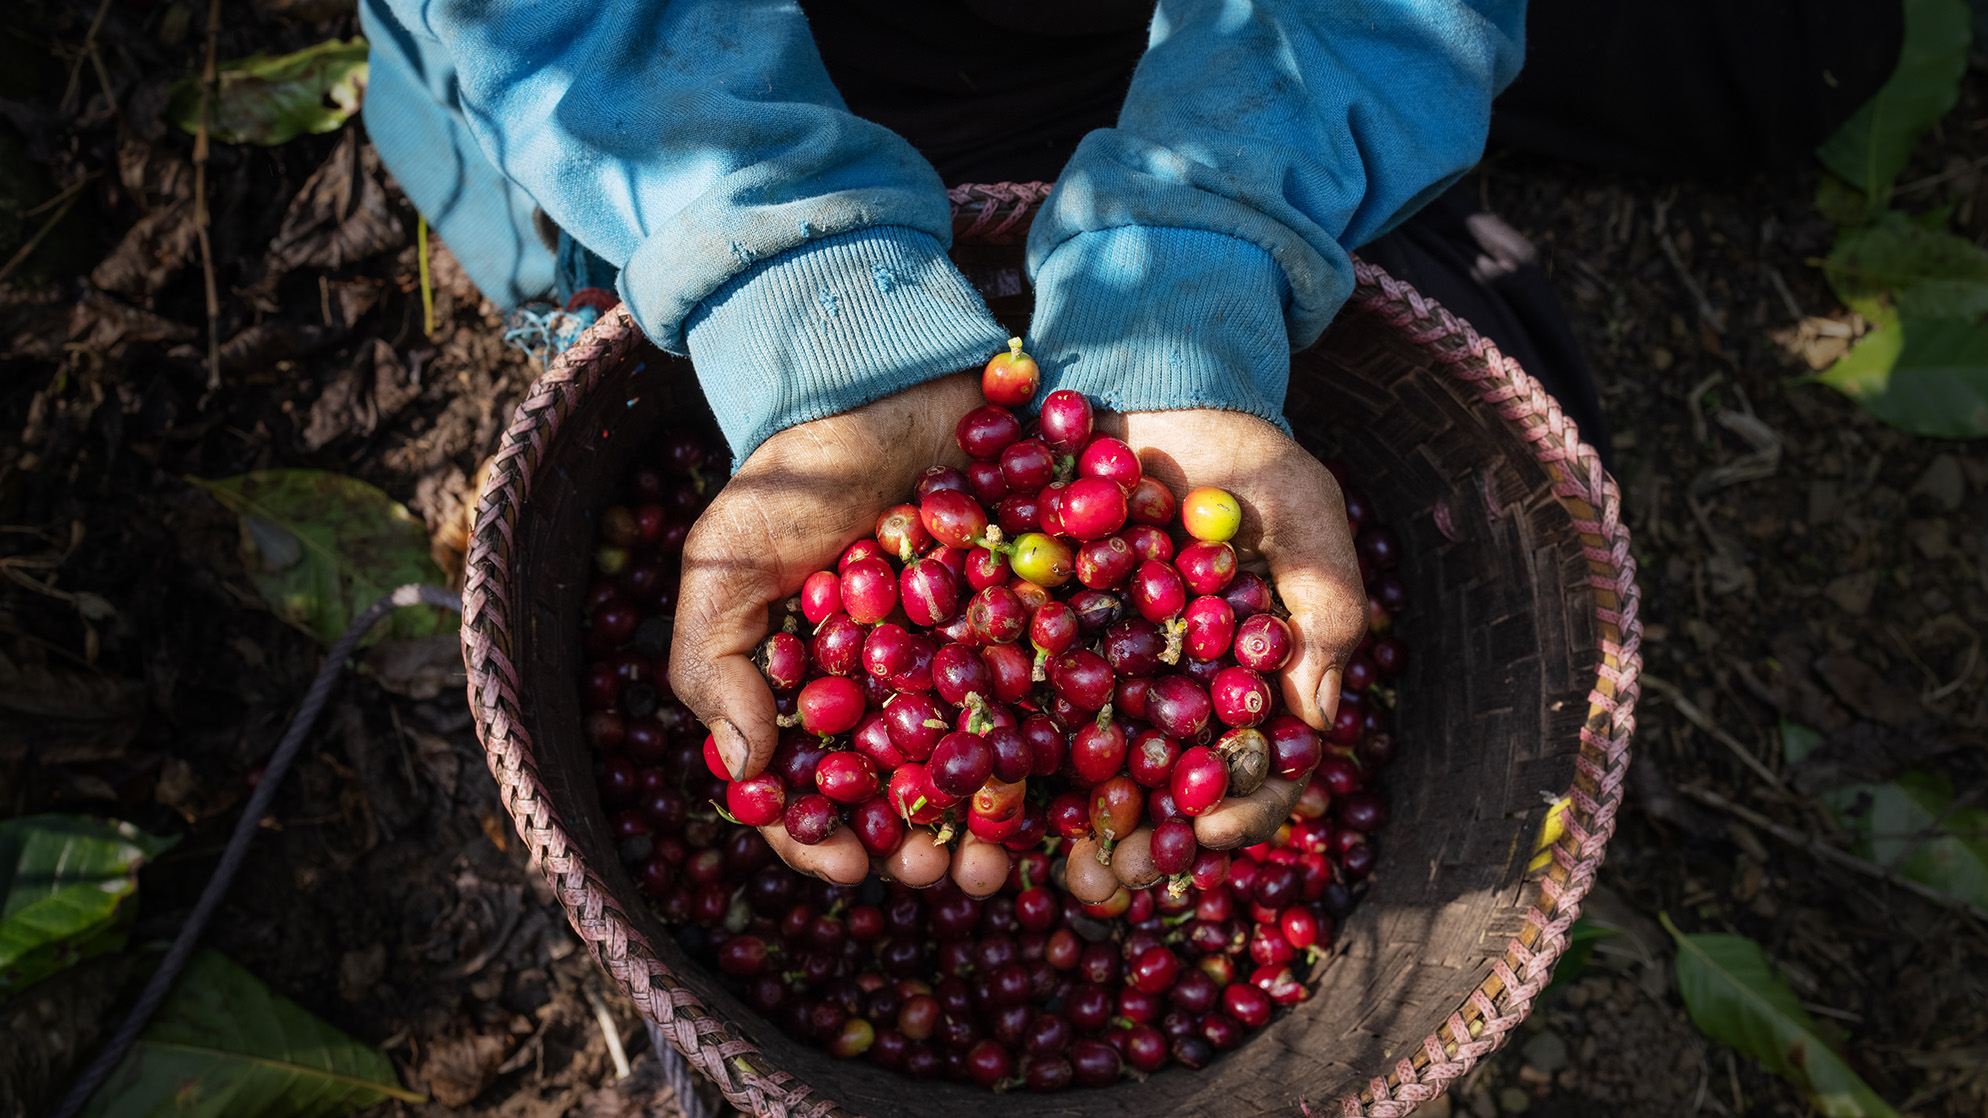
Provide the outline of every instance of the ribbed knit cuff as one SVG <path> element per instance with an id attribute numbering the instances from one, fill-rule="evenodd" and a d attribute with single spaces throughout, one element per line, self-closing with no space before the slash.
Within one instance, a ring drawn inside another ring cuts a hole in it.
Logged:
<path id="1" fill-rule="evenodd" d="M 834 415 L 945 374 L 980 365 L 1001 348 L 1008 334 L 990 317 L 980 296 L 950 262 L 936 237 L 905 227 L 875 227 L 811 241 L 742 272 L 702 302 L 686 323 L 687 345 L 701 383 L 738 462 L 744 461 L 765 439 L 789 426 Z"/>
<path id="2" fill-rule="evenodd" d="M 1283 415 L 1292 352 L 1283 311 L 1290 291 L 1285 275 L 1267 251 L 1247 240 L 1193 229 L 1131 226 L 1079 234 L 1055 248 L 1035 276 L 1036 308 L 1028 349 L 1044 370 L 1044 391 L 1065 388 L 1083 392 L 1095 405 L 1121 412 L 1216 408 L 1254 415 L 1291 430 Z"/>

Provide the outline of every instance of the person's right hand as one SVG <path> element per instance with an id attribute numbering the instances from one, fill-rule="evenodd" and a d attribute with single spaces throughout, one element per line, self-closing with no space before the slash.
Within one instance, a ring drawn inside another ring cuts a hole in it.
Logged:
<path id="1" fill-rule="evenodd" d="M 719 754 L 735 778 L 754 776 L 766 768 L 778 741 L 773 695 L 751 657 L 768 632 L 773 610 L 797 593 L 808 574 L 833 568 L 849 541 L 873 535 L 879 515 L 905 500 L 923 471 L 933 465 L 965 465 L 953 433 L 958 418 L 982 403 L 977 375 L 956 373 L 830 418 L 799 424 L 771 436 L 747 458 L 695 525 L 686 539 L 669 674 L 673 691 L 712 732 Z M 1009 872 L 1006 850 L 966 837 L 950 855 L 924 828 L 910 828 L 904 847 L 875 866 L 855 834 L 845 827 L 814 847 L 800 844 L 777 822 L 759 829 L 777 854 L 796 870 L 839 883 L 856 885 L 874 868 L 912 886 L 932 885 L 951 868 L 961 887 L 979 896 L 993 891 Z"/>

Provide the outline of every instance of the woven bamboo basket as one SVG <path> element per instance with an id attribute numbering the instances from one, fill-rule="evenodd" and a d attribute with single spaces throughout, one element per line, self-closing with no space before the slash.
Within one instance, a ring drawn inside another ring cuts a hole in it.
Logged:
<path id="1" fill-rule="evenodd" d="M 1635 569 L 1616 485 L 1550 395 L 1466 324 L 1374 267 L 1358 264 L 1356 293 L 1326 336 L 1294 359 L 1287 412 L 1305 439 L 1336 452 L 1404 543 L 1402 573 L 1413 599 L 1404 622 L 1413 650 L 1395 726 L 1402 750 L 1385 778 L 1392 811 L 1368 894 L 1313 973 L 1315 996 L 1201 1072 L 1168 1069 L 1141 1082 L 1025 1099 L 905 1078 L 794 1043 L 682 954 L 620 865 L 594 789 L 575 676 L 594 516 L 659 424 L 710 421 L 689 365 L 651 347 L 621 307 L 606 315 L 536 383 L 505 435 L 480 499 L 468 567 L 463 630 L 472 704 L 490 766 L 520 835 L 594 957 L 639 1009 L 738 1108 L 756 1116 L 991 1117 L 998 1114 L 1243 1116 L 1332 1112 L 1377 1118 L 1406 1115 L 1503 1043 L 1547 983 L 1612 835 L 1628 765 L 1641 642 Z M 1018 250 L 1042 184 L 956 188 L 956 257 L 1018 334 L 1026 312 Z M 1565 799 L 1562 827 L 1542 830 L 1553 800 Z"/>

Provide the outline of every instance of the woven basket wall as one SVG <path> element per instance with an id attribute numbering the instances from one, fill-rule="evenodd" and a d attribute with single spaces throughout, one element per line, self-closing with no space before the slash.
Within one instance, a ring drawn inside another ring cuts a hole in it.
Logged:
<path id="1" fill-rule="evenodd" d="M 688 364 L 653 349 L 617 307 L 541 378 L 509 427 L 479 504 L 465 591 L 464 637 L 472 704 L 489 763 L 520 834 L 595 957 L 636 1004 L 733 1103 L 752 1115 L 995 1116 L 1021 1107 L 1041 1115 L 1284 1114 L 1405 1115 L 1504 1041 L 1545 985 L 1605 850 L 1628 768 L 1640 640 L 1634 567 L 1615 483 L 1540 387 L 1465 325 L 1375 268 L 1359 265 L 1354 299 L 1316 346 L 1294 357 L 1288 413 L 1303 439 L 1340 455 L 1405 545 L 1401 571 L 1412 597 L 1403 628 L 1413 651 L 1395 723 L 1401 754 L 1383 780 L 1393 808 L 1367 898 L 1341 929 L 1312 999 L 1200 1073 L 1174 1069 L 1114 1088 L 1023 1099 L 905 1078 L 792 1042 L 684 957 L 621 868 L 593 786 L 576 682 L 594 517 L 659 424 L 711 423 Z M 1041 183 L 955 189 L 957 256 L 1004 321 L 1026 316 L 1018 247 Z M 1551 795 L 1572 798 L 1543 870 L 1528 872 Z"/>

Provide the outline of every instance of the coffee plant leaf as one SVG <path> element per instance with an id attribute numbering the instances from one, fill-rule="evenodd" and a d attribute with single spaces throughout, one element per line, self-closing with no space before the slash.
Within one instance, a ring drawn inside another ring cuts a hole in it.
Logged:
<path id="1" fill-rule="evenodd" d="M 211 949 L 195 952 L 154 1018 L 82 1112 L 84 1118 L 330 1118 L 392 1098 L 421 1104 L 427 1097 L 402 1087 L 391 1063 L 381 1052 L 358 1041 L 271 990 L 249 972 Z"/>
<path id="2" fill-rule="evenodd" d="M 1846 1064 L 1806 1008 L 1769 964 L 1758 943 L 1743 936 L 1724 934 L 1683 934 L 1664 913 L 1659 920 L 1677 943 L 1676 977 L 1691 1020 L 1704 1035 L 1760 1063 L 1764 1068 L 1811 1092 L 1817 1112 L 1832 1118 L 1898 1118 L 1897 1113 Z"/>
<path id="3" fill-rule="evenodd" d="M 1858 853 L 1904 877 L 1979 907 L 1988 907 L 1988 809 L 1968 806 L 1955 807 L 1953 786 L 1943 775 L 1913 770 L 1886 784 L 1858 784 L 1832 791 L 1823 798 L 1845 828 L 1857 837 Z"/>
<path id="4" fill-rule="evenodd" d="M 1957 102 L 1960 80 L 1966 66 L 1972 21 L 1966 0 L 1904 0 L 1904 39 L 1896 69 L 1879 91 L 1815 152 L 1831 172 L 1868 196 L 1874 206 L 1882 204 L 1918 140 Z"/>
<path id="5" fill-rule="evenodd" d="M 173 845 L 178 838 L 152 836 L 129 823 L 49 813 L 0 821 L 0 1000 L 86 958 L 122 948 L 135 916 L 138 867 Z"/>
<path id="6" fill-rule="evenodd" d="M 206 110 L 209 136 L 224 143 L 274 146 L 303 135 L 336 131 L 359 109 L 368 77 L 368 46 L 361 37 L 347 41 L 329 40 L 293 53 L 274 57 L 259 53 L 218 66 L 217 83 Z M 186 133 L 197 134 L 200 126 L 201 83 L 197 74 L 180 80 L 172 87 L 167 116 Z"/>
<path id="7" fill-rule="evenodd" d="M 1824 267 L 1825 276 L 1843 303 L 1871 318 L 1871 308 L 1883 300 L 1894 304 L 1905 319 L 1950 318 L 1973 320 L 1988 317 L 1988 253 L 1968 241 L 1946 232 L 1939 217 L 1913 218 L 1891 210 L 1869 225 L 1842 229 Z"/>
<path id="8" fill-rule="evenodd" d="M 1778 724 L 1784 763 L 1790 766 L 1798 765 L 1823 744 L 1823 736 L 1819 731 L 1783 717 Z"/>
<path id="9" fill-rule="evenodd" d="M 189 478 L 240 517 L 242 559 L 257 590 L 276 615 L 329 643 L 337 639 L 357 614 L 400 585 L 415 582 L 439 583 L 445 580 L 430 555 L 430 544 L 424 524 L 381 490 L 357 479 L 324 471 L 279 468 L 220 479 Z M 431 606 L 396 610 L 368 639 L 421 637 L 448 630 L 454 623 L 448 614 Z"/>
<path id="10" fill-rule="evenodd" d="M 1908 318 L 1889 303 L 1872 303 L 1860 311 L 1875 327 L 1816 379 L 1855 399 L 1879 419 L 1915 435 L 1944 438 L 1988 437 L 1988 318 L 1974 321 L 1950 317 Z"/>

